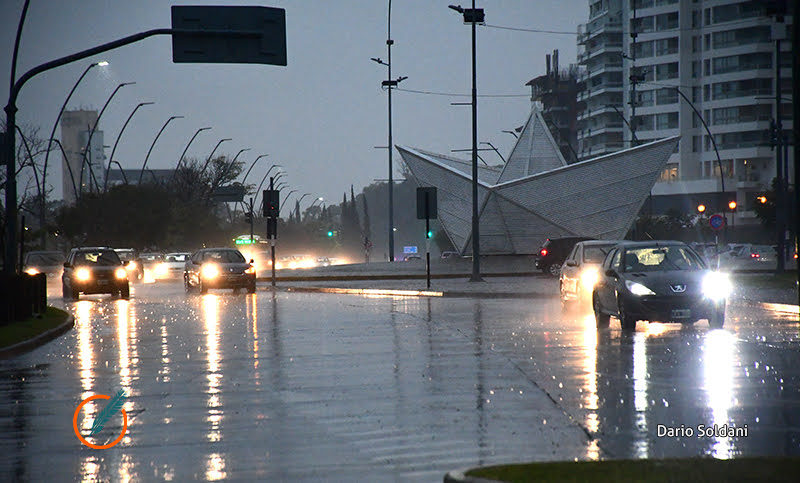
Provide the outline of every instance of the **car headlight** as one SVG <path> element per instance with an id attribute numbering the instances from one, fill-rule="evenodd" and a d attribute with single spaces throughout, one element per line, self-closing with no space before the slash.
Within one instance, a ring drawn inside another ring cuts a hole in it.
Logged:
<path id="1" fill-rule="evenodd" d="M 219 274 L 219 270 L 217 266 L 213 264 L 207 264 L 202 266 L 201 273 L 202 277 L 207 279 L 211 279 L 216 278 Z"/>
<path id="2" fill-rule="evenodd" d="M 127 278 L 127 273 L 125 269 L 123 268 L 119 268 L 115 270 L 115 277 L 118 279 L 122 280 Z"/>
<path id="3" fill-rule="evenodd" d="M 705 276 L 702 282 L 702 291 L 704 296 L 715 301 L 720 301 L 725 299 L 730 294 L 732 287 L 730 280 L 727 274 L 720 272 L 712 271 Z"/>
<path id="4" fill-rule="evenodd" d="M 155 269 L 156 276 L 164 276 L 166 275 L 168 270 L 166 265 L 165 263 L 161 263 L 156 266 L 156 271 Z"/>
<path id="5" fill-rule="evenodd" d="M 87 281 L 91 278 L 91 274 L 89 270 L 85 268 L 81 268 L 76 271 L 76 275 L 77 280 L 82 281 Z"/>
<path id="6" fill-rule="evenodd" d="M 625 283 L 626 288 L 634 295 L 640 296 L 651 295 L 655 295 L 655 293 L 647 287 L 640 283 L 628 280 L 626 280 Z"/>
<path id="7" fill-rule="evenodd" d="M 587 290 L 591 291 L 594 287 L 598 280 L 599 276 L 598 270 L 595 268 L 588 268 L 581 273 L 580 278 L 581 283 L 583 287 Z"/>
<path id="8" fill-rule="evenodd" d="M 25 272 L 30 275 L 35 275 L 39 273 L 39 271 L 35 268 L 32 267 L 27 269 L 26 268 Z"/>

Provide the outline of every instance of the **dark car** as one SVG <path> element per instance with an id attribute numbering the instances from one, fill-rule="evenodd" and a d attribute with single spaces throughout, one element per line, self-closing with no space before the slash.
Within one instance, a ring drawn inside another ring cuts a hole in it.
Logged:
<path id="1" fill-rule="evenodd" d="M 247 289 L 248 293 L 256 293 L 256 270 L 252 260 L 248 262 L 238 250 L 231 248 L 204 248 L 192 254 L 184 269 L 184 281 L 186 292 L 190 293 L 196 290 L 202 294 L 206 294 L 209 289 L 231 288 L 235 290 L 242 288 Z"/>
<path id="2" fill-rule="evenodd" d="M 646 242 L 624 242 L 614 247 L 605 258 L 593 295 L 593 306 L 598 328 L 608 327 L 611 315 L 619 320 L 623 330 L 635 330 L 636 321 L 642 320 L 691 324 L 701 319 L 707 319 L 711 328 L 721 328 L 724 322 L 726 299 L 730 290 L 730 282 L 727 275 L 709 269 L 701 256 L 687 245 L 676 241 L 650 241 Z"/>
<path id="3" fill-rule="evenodd" d="M 599 278 L 600 267 L 609 251 L 622 240 L 589 240 L 576 243 L 573 249 L 566 259 L 560 271 L 559 287 L 562 306 L 566 308 L 572 302 L 591 307 L 591 297 L 595 284 Z"/>
<path id="4" fill-rule="evenodd" d="M 561 238 L 547 239 L 538 250 L 535 264 L 536 268 L 555 277 L 559 277 L 561 267 L 568 254 L 572 251 L 576 243 L 592 239 L 585 237 L 563 237 Z"/>
<path id="5" fill-rule="evenodd" d="M 112 248 L 102 247 L 82 247 L 71 250 L 63 266 L 62 283 L 62 294 L 65 299 L 78 299 L 81 292 L 86 294 L 107 293 L 129 299 L 129 284 L 127 272 L 117 253 Z"/>
<path id="6" fill-rule="evenodd" d="M 40 273 L 45 273 L 48 279 L 60 277 L 62 273 L 65 260 L 63 253 L 56 251 L 32 251 L 25 254 L 24 263 L 24 272 L 33 275 Z"/>

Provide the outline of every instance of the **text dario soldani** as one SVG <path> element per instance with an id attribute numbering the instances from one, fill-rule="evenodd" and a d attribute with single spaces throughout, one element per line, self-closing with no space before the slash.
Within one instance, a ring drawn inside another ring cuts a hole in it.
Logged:
<path id="1" fill-rule="evenodd" d="M 718 424 L 708 425 L 701 424 L 694 427 L 684 425 L 676 426 L 668 426 L 661 424 L 657 424 L 657 437 L 683 437 L 687 438 L 698 437 L 714 437 L 719 438 L 742 437 L 748 437 L 748 427 L 746 424 L 740 427 L 725 424 L 719 425 Z"/>

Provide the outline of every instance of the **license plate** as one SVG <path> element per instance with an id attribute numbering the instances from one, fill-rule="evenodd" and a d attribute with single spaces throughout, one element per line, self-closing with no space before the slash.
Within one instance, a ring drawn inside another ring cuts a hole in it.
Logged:
<path id="1" fill-rule="evenodd" d="M 110 282 L 108 280 L 104 280 L 100 279 L 102 280 L 98 280 L 98 285 L 106 285 Z"/>
<path id="2" fill-rule="evenodd" d="M 676 319 L 683 318 L 687 318 L 691 317 L 691 310 L 689 309 L 675 309 L 671 311 L 671 316 Z"/>

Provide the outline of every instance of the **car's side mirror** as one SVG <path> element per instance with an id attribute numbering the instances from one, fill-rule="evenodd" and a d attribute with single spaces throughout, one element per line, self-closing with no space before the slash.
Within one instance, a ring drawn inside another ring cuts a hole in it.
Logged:
<path id="1" fill-rule="evenodd" d="M 254 264 L 254 259 L 250 259 L 249 263 L 252 264 Z"/>
<path id="2" fill-rule="evenodd" d="M 575 260 L 569 260 L 566 262 L 566 266 L 573 267 L 579 266 Z"/>
<path id="3" fill-rule="evenodd" d="M 69 262 L 64 262 L 63 267 L 67 268 L 71 267 L 70 266 Z"/>
<path id="4" fill-rule="evenodd" d="M 610 277 L 617 278 L 619 277 L 618 273 L 613 269 L 609 269 L 605 271 L 605 274 Z"/>

